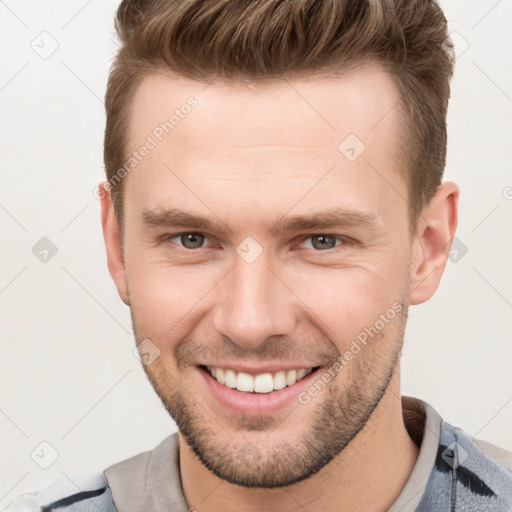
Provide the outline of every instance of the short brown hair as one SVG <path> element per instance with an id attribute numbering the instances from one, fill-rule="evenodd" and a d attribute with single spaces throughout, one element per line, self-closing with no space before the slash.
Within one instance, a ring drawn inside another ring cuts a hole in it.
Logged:
<path id="1" fill-rule="evenodd" d="M 432 0 L 124 0 L 117 11 L 116 28 L 121 40 L 121 46 L 110 71 L 106 95 L 106 127 L 104 145 L 104 160 L 117 218 L 122 222 L 122 182 L 115 173 L 125 162 L 131 100 L 137 87 L 146 76 L 170 72 L 198 81 L 266 82 L 291 77 L 331 76 L 366 62 L 377 62 L 394 80 L 401 97 L 398 107 L 402 114 L 402 153 L 405 159 L 412 230 L 422 209 L 427 205 L 441 183 L 446 159 L 446 117 L 453 66 L 453 49 L 448 36 L 446 19 L 440 7 Z"/>

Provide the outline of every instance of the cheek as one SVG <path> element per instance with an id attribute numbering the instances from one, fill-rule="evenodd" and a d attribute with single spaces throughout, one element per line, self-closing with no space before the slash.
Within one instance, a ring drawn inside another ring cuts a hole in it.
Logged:
<path id="1" fill-rule="evenodd" d="M 127 278 L 131 307 L 136 315 L 138 323 L 144 328 L 147 337 L 153 337 L 157 340 L 172 340 L 184 335 L 191 330 L 190 322 L 194 320 L 195 311 L 209 302 L 218 278 L 211 269 L 195 267 L 175 266 L 148 258 L 140 250 L 127 266 Z"/>
<path id="2" fill-rule="evenodd" d="M 282 308 L 296 308 L 303 322 L 313 325 L 342 349 L 366 329 L 374 325 L 393 305 L 401 302 L 404 297 L 404 285 L 407 275 L 406 251 L 395 248 L 395 251 L 381 251 L 366 257 L 367 260 L 337 268 L 303 263 L 295 265 L 278 265 L 275 269 L 290 291 L 288 304 L 282 304 Z M 155 256 L 151 251 L 138 248 L 127 250 L 127 276 L 131 307 L 143 335 L 158 344 L 161 350 L 169 351 L 169 346 L 198 329 L 201 321 L 208 321 L 208 313 L 217 307 L 221 296 L 232 296 L 234 292 L 225 289 L 226 282 L 221 281 L 229 269 L 229 265 L 216 264 L 174 265 Z M 402 254 L 400 259 L 392 254 Z"/>
<path id="3" fill-rule="evenodd" d="M 395 312 L 405 299 L 405 285 L 407 274 L 406 260 L 400 261 L 390 257 L 388 261 L 382 261 L 350 268 L 330 268 L 310 267 L 302 273 L 298 272 L 290 273 L 285 280 L 300 300 L 302 309 L 310 322 L 314 324 L 328 337 L 342 349 L 367 328 L 372 327 L 384 315 L 391 310 L 387 317 L 395 317 Z"/>

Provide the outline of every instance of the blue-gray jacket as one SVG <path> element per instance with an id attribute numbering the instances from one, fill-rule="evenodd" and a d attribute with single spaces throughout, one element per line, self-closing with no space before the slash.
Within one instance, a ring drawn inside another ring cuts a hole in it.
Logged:
<path id="1" fill-rule="evenodd" d="M 512 512 L 512 453 L 484 441 L 472 438 L 462 430 L 444 421 L 430 405 L 419 399 L 403 396 L 402 400 L 405 425 L 411 437 L 420 447 L 419 456 L 407 482 L 388 512 Z M 103 473 L 55 480 L 38 492 L 18 496 L 4 512 L 189 512 L 182 490 L 178 462 L 178 438 L 176 433 L 171 435 L 151 451 L 142 453 L 107 468 Z"/>

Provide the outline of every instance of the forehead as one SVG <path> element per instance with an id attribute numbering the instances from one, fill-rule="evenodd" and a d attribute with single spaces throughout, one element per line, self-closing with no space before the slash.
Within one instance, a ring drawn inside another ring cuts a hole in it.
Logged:
<path id="1" fill-rule="evenodd" d="M 238 147 L 284 145 L 332 150 L 349 133 L 355 134 L 365 143 L 371 143 L 385 133 L 393 136 L 398 130 L 398 93 L 392 77 L 376 65 L 369 64 L 339 75 L 327 78 L 287 79 L 262 84 L 227 82 L 200 83 L 175 75 L 146 77 L 137 89 L 133 99 L 129 124 L 128 146 L 133 146 L 171 118 L 172 132 L 163 134 L 167 141 L 181 147 L 195 150 L 195 157 L 207 151 Z M 198 105 L 191 110 L 186 104 L 193 98 Z M 190 116 L 180 110 L 192 111 Z"/>
<path id="2" fill-rule="evenodd" d="M 152 148 L 129 174 L 126 185 L 126 200 L 139 210 L 163 207 L 170 202 L 188 204 L 192 201 L 196 211 L 210 204 L 217 211 L 231 207 L 232 212 L 244 207 L 263 212 L 282 205 L 284 212 L 289 209 L 283 199 L 287 194 L 290 205 L 307 191 L 309 204 L 324 200 L 338 207 L 339 197 L 343 197 L 342 206 L 372 206 L 375 213 L 397 199 L 396 193 L 405 196 L 399 153 L 401 129 L 397 107 L 398 92 L 392 78 L 376 66 L 367 65 L 336 77 L 278 81 L 264 84 L 245 84 L 214 82 L 209 85 L 174 76 L 147 76 L 134 95 L 129 123 L 128 154 L 152 141 Z M 307 209 L 307 200 L 300 203 Z"/>

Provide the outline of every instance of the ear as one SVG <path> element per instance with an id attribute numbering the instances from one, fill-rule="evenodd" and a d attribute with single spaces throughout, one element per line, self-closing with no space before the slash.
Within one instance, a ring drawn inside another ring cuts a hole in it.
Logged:
<path id="1" fill-rule="evenodd" d="M 437 289 L 446 265 L 450 249 L 456 229 L 458 220 L 458 206 L 459 190 L 456 184 L 451 182 L 445 182 L 440 186 L 428 205 L 421 214 L 413 243 L 412 256 L 410 272 L 410 286 L 409 301 L 411 305 L 420 304 L 430 299 Z"/>
<path id="2" fill-rule="evenodd" d="M 125 304 L 129 305 L 127 290 L 126 277 L 121 235 L 121 231 L 113 206 L 109 182 L 101 182 L 98 187 L 101 200 L 101 208 L 102 226 L 107 255 L 108 268 L 117 288 L 120 297 Z"/>

